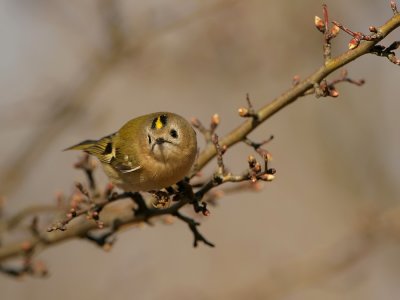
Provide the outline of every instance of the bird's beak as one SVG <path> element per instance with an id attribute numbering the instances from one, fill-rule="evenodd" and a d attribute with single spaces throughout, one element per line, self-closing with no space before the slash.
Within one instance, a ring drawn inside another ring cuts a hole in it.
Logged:
<path id="1" fill-rule="evenodd" d="M 155 146 L 158 145 L 160 145 L 161 147 L 160 146 L 161 150 L 163 148 L 162 146 L 164 143 L 168 143 L 173 144 L 171 141 L 167 140 L 162 137 L 158 137 L 160 138 L 156 138 L 154 143 L 153 144 L 151 149 L 152 149 L 153 152 Z"/>
<path id="2" fill-rule="evenodd" d="M 165 142 L 167 141 L 163 138 L 161 137 L 160 137 L 156 139 L 156 144 L 160 145 L 164 143 Z"/>
<path id="3" fill-rule="evenodd" d="M 152 151 L 154 151 L 154 147 L 157 145 L 161 145 L 160 146 L 164 144 L 166 141 L 164 138 L 160 137 L 156 139 L 155 140 L 155 141 L 152 146 Z"/>

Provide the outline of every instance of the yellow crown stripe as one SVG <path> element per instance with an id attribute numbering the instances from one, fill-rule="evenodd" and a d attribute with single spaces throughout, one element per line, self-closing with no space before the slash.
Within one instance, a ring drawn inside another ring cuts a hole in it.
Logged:
<path id="1" fill-rule="evenodd" d="M 158 117 L 155 123 L 155 125 L 156 129 L 160 129 L 163 128 L 164 125 L 161 119 L 161 117 Z"/>
<path id="2" fill-rule="evenodd" d="M 153 119 L 151 127 L 153 129 L 157 129 L 157 130 L 161 129 L 166 126 L 168 120 L 168 116 L 163 114 Z"/>

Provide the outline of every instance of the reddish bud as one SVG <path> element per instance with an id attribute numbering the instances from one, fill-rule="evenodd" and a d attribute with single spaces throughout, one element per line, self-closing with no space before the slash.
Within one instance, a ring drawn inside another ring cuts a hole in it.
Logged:
<path id="1" fill-rule="evenodd" d="M 202 212 L 203 215 L 206 216 L 210 216 L 211 213 L 210 212 L 208 209 L 203 209 Z"/>
<path id="2" fill-rule="evenodd" d="M 267 162 L 272 160 L 272 156 L 271 153 L 270 153 L 266 151 L 266 153 L 263 153 L 264 160 Z"/>
<path id="3" fill-rule="evenodd" d="M 329 95 L 332 97 L 338 97 L 339 96 L 339 92 L 335 89 L 334 88 L 329 90 Z"/>
<path id="4" fill-rule="evenodd" d="M 218 114 L 214 114 L 212 117 L 211 122 L 213 123 L 211 124 L 215 126 L 219 125 L 220 121 L 220 118 Z"/>
<path id="5" fill-rule="evenodd" d="M 326 30 L 326 29 L 324 21 L 320 18 L 321 17 L 315 16 L 314 21 L 314 23 L 316 27 L 320 32 L 324 33 Z"/>
<path id="6" fill-rule="evenodd" d="M 221 148 L 221 154 L 224 154 L 227 150 L 228 149 L 227 145 L 222 145 Z"/>
<path id="7" fill-rule="evenodd" d="M 360 43 L 360 40 L 356 38 L 354 38 L 349 42 L 348 46 L 349 50 L 353 50 L 353 49 L 357 48 Z"/>
<path id="8" fill-rule="evenodd" d="M 293 85 L 295 86 L 299 84 L 300 82 L 300 76 L 299 75 L 295 75 L 292 80 Z"/>
<path id="9" fill-rule="evenodd" d="M 77 208 L 82 201 L 83 201 L 83 197 L 82 194 L 78 193 L 74 193 L 71 197 L 70 202 L 70 206 L 73 208 Z"/>
<path id="10" fill-rule="evenodd" d="M 191 120 L 192 125 L 197 128 L 201 126 L 201 124 L 199 120 L 196 118 L 194 116 Z"/>
<path id="11" fill-rule="evenodd" d="M 336 25 L 334 24 L 330 31 L 330 36 L 333 38 L 337 36 L 340 31 L 340 28 Z"/>
<path id="12" fill-rule="evenodd" d="M 370 32 L 377 33 L 378 31 L 376 27 L 374 26 L 369 26 L 369 30 Z"/>
<path id="13" fill-rule="evenodd" d="M 246 108 L 242 107 L 238 109 L 238 113 L 240 117 L 247 117 L 249 114 L 249 110 Z"/>
<path id="14" fill-rule="evenodd" d="M 256 162 L 256 163 L 253 168 L 252 168 L 255 173 L 259 173 L 261 171 L 261 167 L 260 163 Z"/>
<path id="15" fill-rule="evenodd" d="M 398 14 L 399 13 L 397 9 L 396 1 L 392 1 L 390 2 L 391 8 L 394 14 Z"/>

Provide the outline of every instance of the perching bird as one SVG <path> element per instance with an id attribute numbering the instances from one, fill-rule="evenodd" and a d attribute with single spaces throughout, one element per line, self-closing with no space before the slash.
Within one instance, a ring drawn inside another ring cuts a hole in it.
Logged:
<path id="1" fill-rule="evenodd" d="M 197 155 L 197 145 L 196 134 L 189 122 L 177 114 L 166 112 L 158 112 L 135 118 L 129 121 L 117 132 L 97 140 L 87 140 L 64 150 L 82 150 L 98 158 L 102 164 L 104 171 L 115 185 L 128 192 L 145 191 L 153 191 L 168 187 L 183 179 L 189 172 Z"/>

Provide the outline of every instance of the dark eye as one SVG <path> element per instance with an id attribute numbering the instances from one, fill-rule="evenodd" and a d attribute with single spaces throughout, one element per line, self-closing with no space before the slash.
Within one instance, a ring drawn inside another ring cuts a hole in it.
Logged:
<path id="1" fill-rule="evenodd" d="M 149 134 L 148 136 L 148 143 L 151 144 L 152 140 Z"/>
<path id="2" fill-rule="evenodd" d="M 176 130 L 175 129 L 171 129 L 173 130 L 170 130 L 170 136 L 173 138 L 177 138 L 178 136 L 178 134 Z"/>

